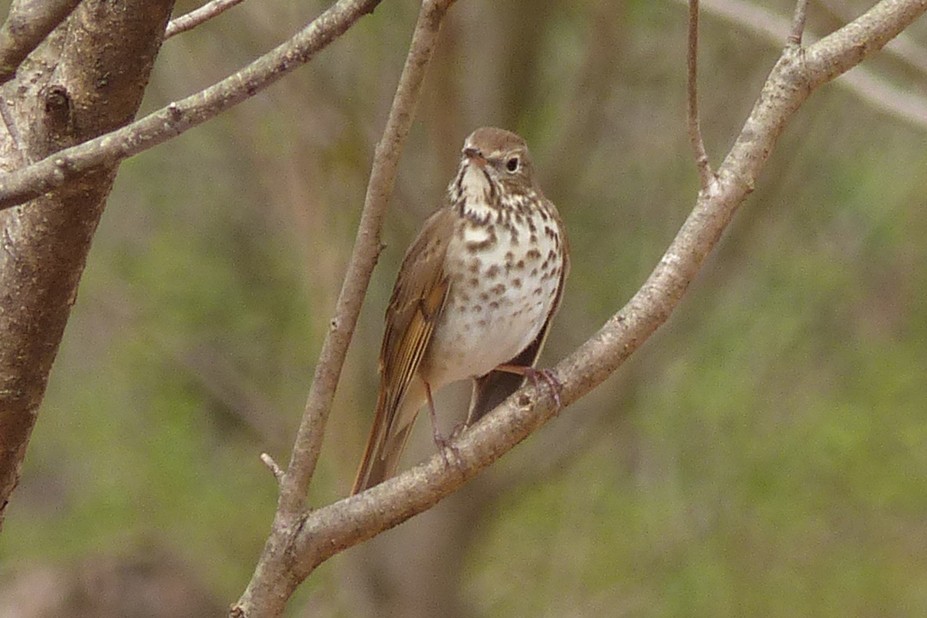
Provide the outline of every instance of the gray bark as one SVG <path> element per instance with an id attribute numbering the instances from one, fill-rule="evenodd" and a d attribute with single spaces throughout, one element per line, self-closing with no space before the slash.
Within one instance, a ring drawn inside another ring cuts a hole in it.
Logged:
<path id="1" fill-rule="evenodd" d="M 114 179 L 117 165 L 103 165 L 36 199 L 0 213 L 0 379 L 0 526 L 10 495 L 19 480 L 20 468 L 77 289 L 92 239 Z M 0 168 L 5 173 L 131 122 L 141 101 L 174 0 L 85 0 L 19 68 L 16 78 L 0 88 L 3 128 L 0 132 Z"/>

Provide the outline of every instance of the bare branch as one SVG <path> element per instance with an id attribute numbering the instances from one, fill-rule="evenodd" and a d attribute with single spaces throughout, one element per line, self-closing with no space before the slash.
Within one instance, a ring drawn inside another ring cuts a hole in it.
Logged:
<path id="1" fill-rule="evenodd" d="M 0 209 L 8 208 L 43 194 L 70 181 L 101 165 L 113 165 L 124 159 L 168 140 L 198 125 L 254 95 L 309 60 L 319 51 L 338 38 L 362 16 L 373 11 L 382 0 L 340 0 L 286 42 L 234 74 L 200 92 L 165 107 L 120 129 L 105 134 L 76 146 L 62 150 L 33 164 L 0 177 Z"/>
<path id="2" fill-rule="evenodd" d="M 444 16 L 455 0 L 423 0 L 410 47 L 383 134 L 376 148 L 369 182 L 353 251 L 328 334 L 323 345 L 288 467 L 281 482 L 281 492 L 272 530 L 251 581 L 238 603 L 232 608 L 231 615 L 243 617 L 279 615 L 296 586 L 310 571 L 293 571 L 290 553 L 294 537 L 305 520 L 305 496 L 318 459 L 331 406 L 344 361 L 371 275 L 381 250 L 380 231 L 395 181 L 400 152 L 411 126 L 427 67 L 434 53 Z"/>
<path id="3" fill-rule="evenodd" d="M 802 44 L 802 38 L 804 31 L 806 19 L 807 5 L 807 0 L 797 0 L 793 16 L 791 28 L 788 38 L 788 44 L 799 46 Z"/>
<path id="4" fill-rule="evenodd" d="M 805 50 L 787 47 L 772 71 L 738 139 L 720 167 L 711 191 L 699 193 L 694 209 L 647 281 L 622 310 L 609 319 L 596 334 L 554 368 L 563 386 L 561 397 L 565 404 L 572 403 L 610 376 L 671 314 L 755 182 L 787 122 L 815 88 L 862 61 L 927 10 L 927 0 L 885 0 L 849 25 Z M 437 454 L 424 463 L 369 490 L 314 511 L 299 520 L 293 543 L 287 547 L 293 570 L 301 578 L 331 556 L 405 520 L 437 503 L 556 414 L 552 399 L 545 393 L 539 400 L 529 384 L 453 442 L 454 458 Z"/>
<path id="5" fill-rule="evenodd" d="M 846 89 L 875 108 L 923 129 L 927 129 L 927 98 L 919 95 L 909 89 L 901 89 L 889 83 L 865 67 L 858 67 L 851 72 L 845 74 L 835 81 L 835 85 Z M 704 9 L 761 37 L 772 45 L 778 46 L 790 30 L 790 21 L 766 9 L 741 0 L 703 0 L 702 5 Z M 909 54 L 903 54 L 896 49 L 893 54 L 917 68 Z M 802 39 L 815 41 L 819 38 L 807 33 Z M 887 45 L 886 52 L 891 50 L 893 46 Z M 681 4 L 688 0 L 675 0 Z"/>
<path id="6" fill-rule="evenodd" d="M 7 19 L 0 28 L 0 84 L 4 84 L 12 78 L 25 58 L 38 46 L 55 27 L 62 23 L 78 4 L 81 0 L 21 0 L 12 2 Z"/>
<path id="7" fill-rule="evenodd" d="M 242 2 L 244 0 L 211 0 L 210 2 L 186 14 L 171 20 L 166 28 L 164 38 L 166 39 L 189 30 L 220 14 Z"/>
<path id="8" fill-rule="evenodd" d="M 906 64 L 911 68 L 927 76 L 927 50 L 908 33 L 903 33 L 894 39 L 884 48 L 884 52 Z M 852 20 L 855 16 L 845 2 L 838 0 L 819 0 L 819 3 L 837 19 L 845 23 Z"/>
<path id="9" fill-rule="evenodd" d="M 687 116 L 689 137 L 700 179 L 701 190 L 708 190 L 713 175 L 701 133 L 698 105 L 697 88 L 698 38 L 699 0 L 689 0 L 688 42 L 687 53 L 687 73 L 688 77 L 687 88 Z"/>

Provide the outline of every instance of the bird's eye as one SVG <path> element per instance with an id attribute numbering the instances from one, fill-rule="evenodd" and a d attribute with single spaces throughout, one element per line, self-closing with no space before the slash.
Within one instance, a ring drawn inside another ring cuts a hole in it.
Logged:
<path id="1" fill-rule="evenodd" d="M 514 173 L 519 169 L 520 163 L 520 159 L 516 156 L 509 158 L 506 162 L 506 168 L 510 173 Z"/>

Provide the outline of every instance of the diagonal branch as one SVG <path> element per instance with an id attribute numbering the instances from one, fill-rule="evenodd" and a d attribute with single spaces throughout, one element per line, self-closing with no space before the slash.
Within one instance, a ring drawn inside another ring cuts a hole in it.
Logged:
<path id="1" fill-rule="evenodd" d="M 241 3 L 244 0 L 211 0 L 211 1 L 196 9 L 170 21 L 165 31 L 164 38 L 166 39 L 192 29 L 208 20 Z"/>
<path id="2" fill-rule="evenodd" d="M 423 0 L 409 50 L 383 134 L 376 148 L 369 182 L 353 251 L 328 334 L 323 345 L 287 470 L 280 480 L 280 497 L 271 532 L 250 583 L 231 613 L 235 617 L 278 615 L 295 588 L 310 571 L 292 571 L 292 544 L 305 518 L 305 496 L 319 457 L 327 421 L 347 351 L 370 279 L 381 249 L 380 232 L 395 181 L 400 152 L 410 129 L 427 68 L 436 47 L 443 19 L 454 0 Z"/>
<path id="3" fill-rule="evenodd" d="M 47 36 L 54 28 L 64 21 L 81 0 L 20 0 L 12 2 L 7 19 L 0 28 L 0 85 L 12 79 L 22 62 Z"/>
<path id="4" fill-rule="evenodd" d="M 113 165 L 124 159 L 164 142 L 198 125 L 254 95 L 309 60 L 318 52 L 347 31 L 360 17 L 373 11 L 383 0 L 340 0 L 287 41 L 232 75 L 200 92 L 173 103 L 129 125 L 73 147 L 62 150 L 35 163 L 0 177 L 0 210 L 11 207 L 61 186 L 91 170 L 102 165 Z"/>
<path id="5" fill-rule="evenodd" d="M 767 80 L 739 136 L 720 168 L 710 190 L 699 193 L 693 210 L 651 275 L 634 297 L 591 338 L 554 368 L 563 386 L 561 396 L 565 405 L 574 402 L 612 374 L 658 327 L 665 323 L 751 189 L 787 123 L 814 89 L 852 67 L 877 50 L 927 10 L 927 0 L 884 0 L 852 23 L 804 50 L 788 45 Z M 453 443 L 452 453 L 437 454 L 424 463 L 365 492 L 311 512 L 300 520 L 291 551 L 292 571 L 302 577 L 331 556 L 405 520 L 437 503 L 502 455 L 557 413 L 549 395 L 538 398 L 532 386 L 520 390 Z"/>
<path id="6" fill-rule="evenodd" d="M 455 0 L 424 0 L 406 60 L 383 134 L 376 148 L 363 209 L 351 258 L 328 334 L 322 348 L 301 425 L 298 431 L 282 490 L 280 508 L 293 514 L 301 512 L 306 491 L 318 459 L 325 427 L 345 357 L 369 282 L 381 248 L 380 231 L 395 181 L 400 152 L 410 129 L 427 67 L 434 52 L 444 15 Z"/>

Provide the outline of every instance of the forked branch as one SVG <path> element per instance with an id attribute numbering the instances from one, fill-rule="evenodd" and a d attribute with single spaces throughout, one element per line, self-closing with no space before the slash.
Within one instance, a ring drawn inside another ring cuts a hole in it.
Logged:
<path id="1" fill-rule="evenodd" d="M 42 1 L 15 1 L 11 3 L 7 19 L 0 28 L 0 84 L 4 84 L 12 78 L 23 61 L 47 36 L 56 27 L 63 22 L 78 4 L 81 0 L 46 0 Z"/>
<path id="2" fill-rule="evenodd" d="M 99 166 L 110 165 L 164 142 L 198 125 L 254 95 L 312 58 L 319 51 L 342 35 L 362 16 L 372 12 L 382 0 L 339 0 L 335 4 L 287 41 L 234 74 L 206 89 L 169 105 L 119 129 L 73 147 L 62 150 L 44 159 L 0 177 L 0 209 L 8 208 L 39 196 L 72 180 Z"/>
<path id="3" fill-rule="evenodd" d="M 230 615 L 237 617 L 274 616 L 282 612 L 285 603 L 296 587 L 312 570 L 315 565 L 292 563 L 295 542 L 308 516 L 305 507 L 305 496 L 318 459 L 330 410 L 347 351 L 380 249 L 380 231 L 395 181 L 400 153 L 411 126 L 427 67 L 436 47 L 443 19 L 454 0 L 424 0 L 382 137 L 377 145 L 353 252 L 335 310 L 335 315 L 322 348 L 304 412 L 287 469 L 280 481 L 280 495 L 272 529 L 250 583 Z"/>
<path id="4" fill-rule="evenodd" d="M 553 369 L 563 386 L 561 398 L 565 405 L 577 400 L 608 377 L 670 316 L 740 205 L 746 199 L 785 126 L 814 89 L 861 62 L 927 10 L 927 0 L 884 0 L 852 23 L 805 49 L 789 44 L 771 72 L 738 138 L 714 177 L 712 191 L 700 191 L 693 210 L 647 281 L 622 310 L 610 318 L 595 335 Z M 521 441 L 555 414 L 555 404 L 547 394 L 539 398 L 531 385 L 515 394 L 453 442 L 453 449 L 362 493 L 298 516 L 285 531 L 288 541 L 277 548 L 276 564 L 285 563 L 284 569 L 266 573 L 267 564 L 263 560 L 254 577 L 273 586 L 273 574 L 279 578 L 274 589 L 263 592 L 285 598 L 302 579 L 332 555 L 372 537 L 437 503 Z"/>

